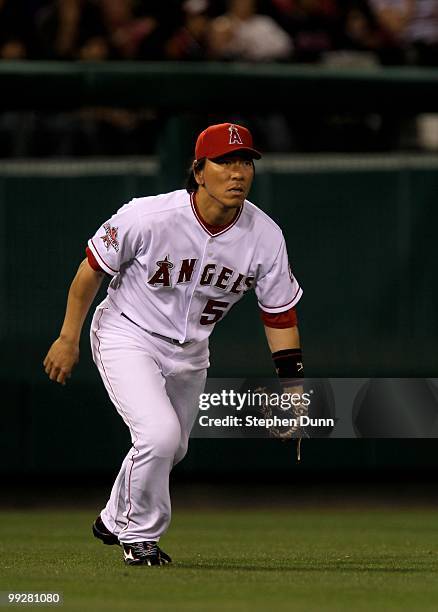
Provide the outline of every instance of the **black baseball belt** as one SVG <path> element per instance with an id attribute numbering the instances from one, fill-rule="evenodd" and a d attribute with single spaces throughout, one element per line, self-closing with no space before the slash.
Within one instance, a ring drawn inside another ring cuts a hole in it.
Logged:
<path id="1" fill-rule="evenodd" d="M 167 342 L 173 345 L 181 347 L 185 347 L 192 344 L 192 341 L 181 342 L 176 339 L 172 338 L 153 332 L 144 328 L 134 321 L 124 313 L 122 311 L 121 315 L 125 318 L 148 334 L 158 338 Z"/>

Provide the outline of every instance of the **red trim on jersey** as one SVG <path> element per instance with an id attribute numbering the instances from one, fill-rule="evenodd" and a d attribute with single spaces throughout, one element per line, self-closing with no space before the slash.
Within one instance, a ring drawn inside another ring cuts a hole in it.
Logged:
<path id="1" fill-rule="evenodd" d="M 104 272 L 104 271 L 100 266 L 91 250 L 87 245 L 85 250 L 88 261 L 88 262 L 91 268 L 97 272 Z"/>
<path id="2" fill-rule="evenodd" d="M 190 199 L 193 212 L 196 218 L 205 231 L 211 236 L 215 236 L 225 232 L 229 230 L 237 222 L 240 217 L 243 207 L 243 205 L 239 208 L 232 220 L 228 223 L 224 225 L 213 225 L 209 224 L 203 219 L 196 203 L 196 192 L 192 192 L 190 195 Z"/>
<path id="3" fill-rule="evenodd" d="M 278 308 L 282 308 L 292 303 L 296 298 L 298 294 L 301 289 L 299 286 L 298 288 L 295 295 L 292 300 L 291 300 L 287 303 L 283 305 L 271 306 L 265 305 L 261 303 L 260 304 L 261 307 L 272 309 Z"/>
<path id="4" fill-rule="evenodd" d="M 95 248 L 97 254 L 106 267 L 107 267 L 116 274 L 118 274 L 119 271 L 115 270 L 105 262 L 105 261 L 100 254 L 94 243 L 93 239 L 91 239 L 91 243 L 92 243 L 94 248 Z"/>
<path id="5" fill-rule="evenodd" d="M 260 309 L 260 314 L 262 319 L 265 326 L 278 329 L 283 329 L 297 326 L 298 323 L 296 311 L 294 307 L 293 307 L 287 311 L 280 313 L 275 314 L 267 313 Z"/>

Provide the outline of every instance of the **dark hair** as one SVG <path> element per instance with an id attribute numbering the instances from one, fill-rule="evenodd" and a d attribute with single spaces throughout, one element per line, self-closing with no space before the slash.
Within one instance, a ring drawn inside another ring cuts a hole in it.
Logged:
<path id="1" fill-rule="evenodd" d="M 190 166 L 188 176 L 186 182 L 186 189 L 188 193 L 192 193 L 198 190 L 199 186 L 195 178 L 194 169 L 198 170 L 202 170 L 205 166 L 206 158 L 201 159 L 196 161 Z"/>

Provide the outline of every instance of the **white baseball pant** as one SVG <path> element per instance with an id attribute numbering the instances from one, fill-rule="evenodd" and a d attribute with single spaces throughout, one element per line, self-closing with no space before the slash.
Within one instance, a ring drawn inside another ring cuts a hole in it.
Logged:
<path id="1" fill-rule="evenodd" d="M 93 357 L 110 398 L 129 429 L 131 435 L 132 447 L 125 458 L 113 486 L 110 497 L 100 516 L 105 524 L 124 544 L 142 541 L 158 541 L 170 524 L 171 510 L 169 487 L 169 475 L 172 467 L 184 457 L 187 451 L 188 439 L 198 411 L 199 395 L 204 389 L 209 356 L 208 340 L 182 347 L 153 336 L 122 316 L 108 296 L 98 307 L 93 318 L 90 335 Z"/>

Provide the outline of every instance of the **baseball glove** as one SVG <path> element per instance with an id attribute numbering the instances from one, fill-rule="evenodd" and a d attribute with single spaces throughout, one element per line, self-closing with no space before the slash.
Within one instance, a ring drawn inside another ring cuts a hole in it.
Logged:
<path id="1" fill-rule="evenodd" d="M 268 428 L 270 437 L 284 441 L 296 438 L 297 442 L 296 450 L 298 463 L 301 459 L 301 439 L 310 437 L 305 428 L 301 424 L 301 417 L 308 416 L 308 407 L 302 403 L 291 403 L 288 408 L 278 407 L 277 402 L 272 400 L 277 400 L 278 394 L 270 392 L 266 387 L 259 387 L 256 391 L 267 397 L 267 401 L 264 401 L 259 407 L 259 412 L 267 423 L 273 422 Z M 302 393 L 302 386 L 300 387 L 284 388 L 284 393 L 291 395 L 295 393 Z"/>

